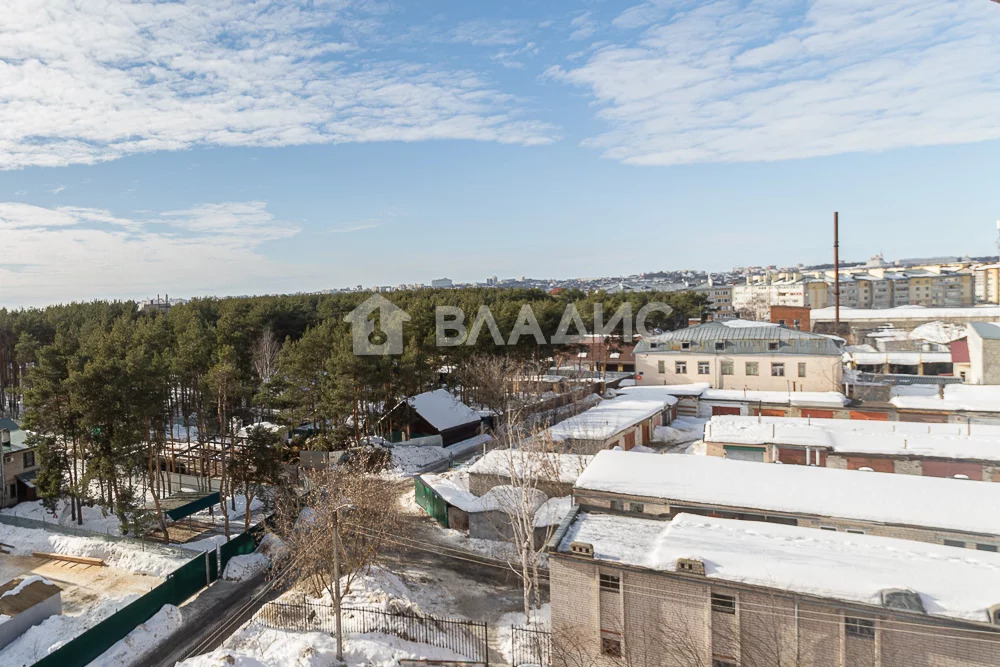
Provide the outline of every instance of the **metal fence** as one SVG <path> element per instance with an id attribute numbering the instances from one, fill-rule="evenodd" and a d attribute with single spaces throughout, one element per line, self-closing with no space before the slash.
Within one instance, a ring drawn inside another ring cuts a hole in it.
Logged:
<path id="1" fill-rule="evenodd" d="M 511 660 L 513 667 L 518 667 L 530 665 L 537 665 L 546 666 L 551 664 L 552 651 L 551 644 L 551 632 L 529 627 L 511 626 Z"/>
<path id="2" fill-rule="evenodd" d="M 371 608 L 342 607 L 342 628 L 344 633 L 354 634 L 373 633 L 389 634 L 408 641 L 427 644 L 446 649 L 488 665 L 488 643 L 487 626 L 485 622 L 440 618 L 393 613 Z M 264 626 L 283 630 L 335 632 L 335 606 L 305 602 L 268 602 L 255 614 L 254 620 Z"/>

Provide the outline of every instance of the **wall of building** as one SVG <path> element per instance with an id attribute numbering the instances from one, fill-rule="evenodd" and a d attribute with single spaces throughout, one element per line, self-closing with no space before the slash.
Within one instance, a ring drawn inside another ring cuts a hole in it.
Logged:
<path id="1" fill-rule="evenodd" d="M 17 497 L 16 480 L 17 475 L 36 469 L 38 464 L 37 455 L 34 449 L 21 449 L 16 451 L 10 451 L 3 453 L 3 488 L 5 492 L 6 506 L 12 506 L 25 499 Z M 26 461 L 33 464 L 29 466 L 24 465 Z"/>
<path id="2" fill-rule="evenodd" d="M 664 572 L 634 571 L 608 564 L 556 556 L 550 560 L 550 590 L 552 603 L 553 661 L 554 667 L 649 665 L 703 666 L 717 661 L 757 667 L 837 667 L 927 665 L 947 667 L 996 665 L 1000 646 L 1000 635 L 970 632 L 963 626 L 925 621 L 918 616 L 804 599 L 793 594 L 743 587 Z M 627 659 L 606 657 L 601 655 L 601 637 L 611 624 L 617 627 Z M 845 630 L 844 616 L 875 621 L 874 638 L 866 639 L 849 636 Z M 619 594 L 600 593 L 599 578 L 600 573 L 618 576 L 622 586 Z M 735 598 L 733 614 L 714 610 L 711 603 L 712 593 Z"/>
<path id="3" fill-rule="evenodd" d="M 780 391 L 841 391 L 842 364 L 839 355 L 741 355 L 698 353 L 670 353 L 648 352 L 636 354 L 636 369 L 642 376 L 639 385 L 664 385 L 706 382 L 716 389 L 738 389 Z M 771 375 L 774 364 L 783 364 L 784 375 Z M 722 374 L 726 363 L 732 365 L 732 374 Z M 799 364 L 805 364 L 803 377 L 799 370 Z M 752 374 L 752 367 L 747 364 L 756 364 L 756 375 Z M 677 364 L 685 364 L 682 369 Z"/>

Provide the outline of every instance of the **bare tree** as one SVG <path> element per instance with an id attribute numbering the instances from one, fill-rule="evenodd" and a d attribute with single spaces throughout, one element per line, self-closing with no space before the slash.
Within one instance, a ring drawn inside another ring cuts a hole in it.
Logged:
<path id="1" fill-rule="evenodd" d="M 282 346 L 270 327 L 266 327 L 261 333 L 253 344 L 252 351 L 252 359 L 255 371 L 263 384 L 267 384 L 276 376 L 279 356 Z"/>
<path id="2" fill-rule="evenodd" d="M 305 509 L 301 509 L 300 499 L 293 494 L 285 494 L 278 502 L 278 525 L 276 529 L 289 548 L 289 566 L 284 575 L 292 583 L 303 583 L 317 596 L 325 591 L 334 599 L 334 545 L 340 541 L 340 577 L 346 580 L 345 592 L 349 592 L 351 584 L 359 573 L 376 560 L 382 548 L 398 531 L 400 519 L 395 486 L 390 479 L 366 472 L 360 465 L 341 464 L 335 467 L 311 472 L 307 479 L 307 492 L 304 498 Z"/>

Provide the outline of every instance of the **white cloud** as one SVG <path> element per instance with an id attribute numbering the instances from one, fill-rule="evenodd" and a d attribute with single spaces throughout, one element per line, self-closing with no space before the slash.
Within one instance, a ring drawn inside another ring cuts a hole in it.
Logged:
<path id="1" fill-rule="evenodd" d="M 552 141 L 552 127 L 518 116 L 516 99 L 497 91 L 471 73 L 382 59 L 363 48 L 364 37 L 376 29 L 381 7 L 366 3 L 261 0 L 257 2 L 222 0 L 155 2 L 50 0 L 41 12 L 35 0 L 6 0 L 0 20 L 0 168 L 92 163 L 138 152 L 181 149 L 199 145 L 230 146 L 281 146 L 297 144 L 444 139 L 469 139 L 533 145 Z M 507 44 L 506 31 L 484 37 L 489 43 Z"/>
<path id="2" fill-rule="evenodd" d="M 639 4 L 623 12 L 614 22 L 621 29 L 643 27 L 633 42 L 599 47 L 581 67 L 550 68 L 549 76 L 589 89 L 610 130 L 584 143 L 602 149 L 606 157 L 633 164 L 670 164 L 788 159 L 916 146 L 973 142 L 1000 138 L 1000 40 L 1000 10 L 987 0 L 938 0 L 932 3 L 914 3 L 903 0 L 813 0 L 806 5 L 788 0 L 714 0 L 708 3 L 662 1 Z"/>
<path id="3" fill-rule="evenodd" d="M 574 17 L 570 22 L 570 27 L 572 31 L 570 35 L 570 39 L 575 40 L 586 39 L 592 36 L 597 30 L 597 24 L 590 11 L 585 11 Z"/>
<path id="4" fill-rule="evenodd" d="M 46 208 L 19 203 L 0 202 L 0 230 L 6 250 L 0 269 L 0 306 L 23 306 L 103 297 L 108 298 L 142 297 L 163 292 L 180 295 L 220 293 L 270 292 L 295 288 L 305 282 L 322 280 L 322 270 L 303 263 L 282 263 L 269 257 L 268 244 L 297 235 L 298 227 L 278 220 L 266 209 L 265 203 L 256 201 L 207 204 L 187 210 L 140 214 L 124 219 L 105 210 L 70 206 Z"/>
<path id="5" fill-rule="evenodd" d="M 58 194 L 65 190 L 66 186 L 64 185 L 60 185 L 47 190 L 51 194 Z"/>

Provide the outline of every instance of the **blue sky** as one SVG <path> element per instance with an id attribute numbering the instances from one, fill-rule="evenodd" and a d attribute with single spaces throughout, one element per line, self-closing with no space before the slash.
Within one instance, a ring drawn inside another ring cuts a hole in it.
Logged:
<path id="1" fill-rule="evenodd" d="M 681 1 L 544 3 L 291 1 L 109 2 L 102 9 L 51 0 L 44 14 L 30 0 L 12 0 L 0 22 L 0 306 L 32 305 L 98 297 L 262 293 L 429 281 L 437 276 L 472 282 L 490 275 L 552 277 L 612 275 L 672 268 L 726 269 L 734 265 L 828 261 L 832 210 L 842 212 L 842 257 L 993 253 L 1000 208 L 1000 39 L 1000 6 L 988 0 Z"/>

